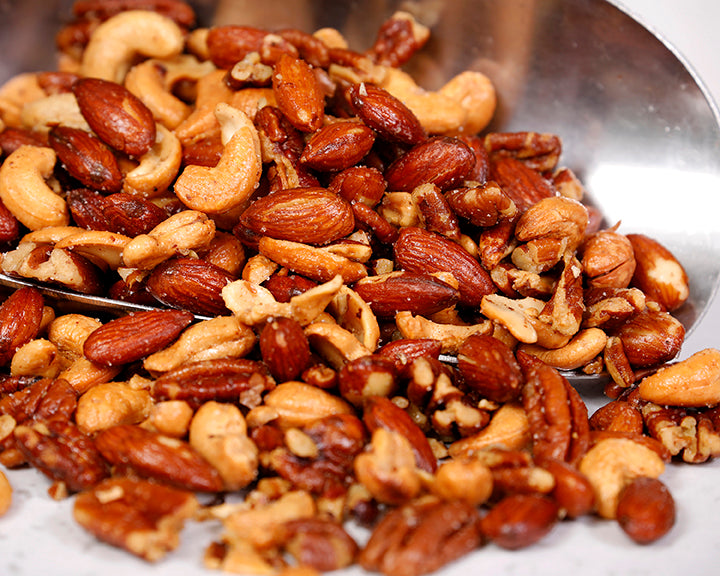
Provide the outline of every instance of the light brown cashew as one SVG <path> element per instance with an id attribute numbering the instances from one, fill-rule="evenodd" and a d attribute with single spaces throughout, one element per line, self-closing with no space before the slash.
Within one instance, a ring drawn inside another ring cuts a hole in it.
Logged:
<path id="1" fill-rule="evenodd" d="M 171 58 L 181 53 L 184 46 L 184 36 L 178 25 L 172 20 L 155 12 L 138 10 L 130 10 L 113 16 L 98 26 L 93 33 L 83 55 L 81 67 L 81 75 L 122 83 L 127 72 L 137 55 L 153 58 Z"/>
<path id="2" fill-rule="evenodd" d="M 129 424 L 137 424 L 144 421 L 149 415 L 153 405 L 153 399 L 149 392 L 145 390 L 133 388 L 125 382 L 105 382 L 92 387 L 79 398 L 76 411 L 75 420 L 80 430 L 86 434 L 92 434 L 116 425 Z"/>
<path id="3" fill-rule="evenodd" d="M 372 352 L 376 350 L 380 337 L 380 328 L 376 317 L 369 305 L 353 290 L 343 285 L 328 307 L 328 311 L 334 316 L 339 325 L 352 333 L 366 348 Z"/>
<path id="4" fill-rule="evenodd" d="M 474 334 L 490 334 L 493 328 L 491 321 L 484 321 L 477 324 L 469 325 L 441 324 L 418 315 L 414 316 L 410 311 L 402 311 L 397 313 L 395 319 L 397 327 L 404 338 L 413 339 L 433 339 L 441 341 L 443 353 L 454 354 L 464 340 Z"/>
<path id="5" fill-rule="evenodd" d="M 65 236 L 55 244 L 55 248 L 72 250 L 104 269 L 109 268 L 115 270 L 122 265 L 122 256 L 125 246 L 130 242 L 131 238 L 115 232 L 78 229 L 77 233 Z"/>
<path id="6" fill-rule="evenodd" d="M 562 370 L 573 370 L 586 365 L 605 349 L 607 338 L 605 332 L 598 328 L 589 328 L 579 331 L 565 346 L 554 349 L 547 349 L 539 345 L 529 344 L 520 345 L 519 349 L 540 359 L 549 365 Z"/>
<path id="7" fill-rule="evenodd" d="M 208 245 L 212 240 L 215 234 L 215 224 L 206 214 L 192 210 L 186 210 L 173 215 L 161 223 L 147 234 L 137 236 L 128 243 L 123 251 L 123 262 L 125 267 L 149 270 L 176 254 L 188 252 Z"/>
<path id="8" fill-rule="evenodd" d="M 21 114 L 24 106 L 31 102 L 45 97 L 46 94 L 37 81 L 37 73 L 27 72 L 12 77 L 0 87 L 0 118 L 6 126 L 17 127 L 21 126 Z"/>
<path id="9" fill-rule="evenodd" d="M 27 243 L 42 244 L 49 244 L 54 245 L 61 241 L 67 237 L 84 231 L 84 229 L 76 226 L 54 226 L 40 229 L 30 232 L 20 239 L 19 244 Z"/>
<path id="10" fill-rule="evenodd" d="M 497 103 L 496 91 L 492 82 L 489 78 L 480 72 L 467 70 L 457 75 L 447 82 L 437 93 L 448 97 L 460 105 L 466 111 L 466 118 L 463 124 L 458 128 L 458 132 L 469 135 L 477 134 L 486 127 L 494 115 Z"/>
<path id="11" fill-rule="evenodd" d="M 46 134 L 53 126 L 61 125 L 88 131 L 92 131 L 81 112 L 74 94 L 70 93 L 61 93 L 47 96 L 29 103 L 23 107 L 20 117 L 22 126 Z"/>
<path id="12" fill-rule="evenodd" d="M 499 447 L 511 450 L 520 450 L 525 448 L 531 440 L 530 429 L 526 413 L 521 405 L 512 403 L 505 403 L 495 412 L 489 424 L 476 434 L 456 441 L 449 446 L 449 454 L 454 458 L 472 457 L 473 453 L 492 447 Z"/>
<path id="13" fill-rule="evenodd" d="M 13 356 L 11 361 L 10 372 L 12 376 L 27 376 L 47 378 L 55 378 L 60 372 L 62 368 L 62 361 L 56 345 L 45 339 L 39 338 L 30 341 L 18 349 Z"/>
<path id="14" fill-rule="evenodd" d="M 152 373 L 166 372 L 186 363 L 221 358 L 240 358 L 249 352 L 255 344 L 256 336 L 252 330 L 233 316 L 222 316 L 200 322 L 187 328 L 175 343 L 164 349 L 147 357 L 143 364 L 144 368 Z"/>
<path id="15" fill-rule="evenodd" d="M 170 92 L 166 87 L 163 71 L 160 67 L 160 60 L 150 59 L 134 66 L 129 70 L 125 78 L 125 87 L 133 94 L 142 100 L 151 111 L 158 122 L 170 130 L 174 129 L 189 116 L 192 110 L 190 106 Z"/>
<path id="16" fill-rule="evenodd" d="M 305 327 L 305 333 L 313 349 L 337 371 L 348 362 L 372 353 L 353 333 L 337 324 L 326 322 L 315 322 Z"/>
<path id="17" fill-rule="evenodd" d="M 9 155 L 0 168 L 0 199 L 19 221 L 32 231 L 49 226 L 63 226 L 69 224 L 69 211 L 65 200 L 51 189 L 44 179 L 51 177 L 56 161 L 55 152 L 50 148 L 23 145 Z"/>
<path id="18" fill-rule="evenodd" d="M 138 165 L 124 176 L 123 191 L 130 194 L 147 198 L 153 198 L 167 191 L 180 170 L 182 159 L 182 147 L 178 138 L 167 128 L 161 124 L 157 124 L 156 137 L 156 142 L 148 152 L 141 157 Z"/>
<path id="19" fill-rule="evenodd" d="M 68 364 L 71 363 L 83 355 L 83 345 L 88 335 L 102 325 L 100 321 L 92 317 L 80 314 L 65 314 L 55 318 L 50 324 L 48 328 L 48 339 L 58 347 L 59 352 Z"/>
<path id="20" fill-rule="evenodd" d="M 217 167 L 190 165 L 186 167 L 176 181 L 174 189 L 177 196 L 189 208 L 211 214 L 219 214 L 243 206 L 257 187 L 261 176 L 262 166 L 259 137 L 251 119 L 243 112 L 224 103 L 219 103 L 214 111 L 222 127 L 222 140 L 225 147 Z"/>

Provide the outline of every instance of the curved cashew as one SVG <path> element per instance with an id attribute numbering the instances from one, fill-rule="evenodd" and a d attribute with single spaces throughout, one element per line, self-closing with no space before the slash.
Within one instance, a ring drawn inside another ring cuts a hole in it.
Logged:
<path id="1" fill-rule="evenodd" d="M 88 123 L 82 115 L 74 94 L 68 92 L 50 95 L 27 104 L 23 107 L 20 118 L 23 126 L 36 131 L 47 133 L 53 126 L 62 125 L 87 131 L 91 131 Z"/>
<path id="2" fill-rule="evenodd" d="M 11 78 L 0 87 L 0 118 L 6 126 L 18 127 L 22 124 L 21 120 L 21 116 L 24 106 L 31 102 L 45 97 L 46 94 L 37 81 L 37 73 L 27 72 L 16 75 Z"/>
<path id="3" fill-rule="evenodd" d="M 81 75 L 122 83 L 131 64 L 138 54 L 153 58 L 171 58 L 181 53 L 184 47 L 184 36 L 182 31 L 174 21 L 155 12 L 138 10 L 132 10 L 117 14 L 99 25 L 93 33 L 83 55 L 81 67 Z"/>
<path id="4" fill-rule="evenodd" d="M 19 242 L 19 245 L 24 243 L 45 244 L 49 244 L 54 245 L 61 241 L 67 237 L 85 231 L 85 229 L 75 226 L 54 226 L 40 229 L 30 232 L 22 237 Z"/>
<path id="5" fill-rule="evenodd" d="M 169 400 L 155 403 L 152 408 L 147 420 L 142 425 L 143 427 L 174 438 L 183 438 L 187 435 L 194 412 L 191 406 L 183 400 Z"/>
<path id="6" fill-rule="evenodd" d="M 191 114 L 191 107 L 173 94 L 166 87 L 164 76 L 160 61 L 151 59 L 136 65 L 130 69 L 125 77 L 125 87 L 144 102 L 152 112 L 157 121 L 170 130 L 175 128 Z"/>
<path id="7" fill-rule="evenodd" d="M 471 334 L 490 334 L 493 330 L 491 321 L 486 321 L 472 325 L 441 324 L 427 319 L 419 315 L 415 316 L 409 311 L 400 311 L 395 318 L 397 328 L 405 339 L 433 339 L 441 341 L 443 353 L 455 353 L 459 347 Z"/>
<path id="8" fill-rule="evenodd" d="M 123 186 L 123 192 L 147 198 L 153 198 L 165 192 L 170 186 L 180 170 L 182 159 L 182 147 L 178 138 L 162 124 L 157 124 L 156 141 L 150 150 L 140 158 L 139 165 L 125 175 Z"/>
<path id="9" fill-rule="evenodd" d="M 68 364 L 83 356 L 83 347 L 85 340 L 91 332 L 102 326 L 101 322 L 94 318 L 80 314 L 65 314 L 55 318 L 50 324 L 48 328 L 48 339 L 57 346 L 60 354 Z"/>
<path id="10" fill-rule="evenodd" d="M 588 328 L 577 333 L 565 346 L 554 349 L 548 349 L 538 345 L 530 344 L 521 345 L 519 349 L 540 359 L 551 366 L 563 370 L 572 370 L 586 365 L 605 349 L 607 337 L 604 331 L 598 328 Z"/>
<path id="11" fill-rule="evenodd" d="M 114 232 L 90 230 L 80 230 L 79 232 L 65 236 L 55 244 L 55 248 L 71 250 L 81 255 L 102 268 L 109 268 L 115 270 L 122 265 L 122 255 L 125 247 L 130 242 L 131 238 Z"/>
<path id="12" fill-rule="evenodd" d="M 473 453 L 492 447 L 500 447 L 510 450 L 520 450 L 525 448 L 531 440 L 530 428 L 526 413 L 520 404 L 506 403 L 497 410 L 488 425 L 476 434 L 456 441 L 450 445 L 448 449 L 451 457 L 456 459 L 467 457 L 472 457 Z"/>
<path id="13" fill-rule="evenodd" d="M 326 322 L 316 322 L 305 327 L 305 333 L 313 349 L 334 368 L 338 370 L 349 361 L 372 354 L 370 350 L 360 342 L 354 334 L 337 324 Z"/>
<path id="14" fill-rule="evenodd" d="M 497 98 L 494 86 L 488 77 L 478 71 L 464 71 L 447 82 L 438 92 L 458 103 L 466 112 L 465 122 L 458 128 L 458 132 L 470 135 L 478 133 L 488 125 L 494 114 L 497 104 Z"/>
<path id="15" fill-rule="evenodd" d="M 212 168 L 203 166 L 191 165 L 186 167 L 176 181 L 174 189 L 177 196 L 189 208 L 212 214 L 219 214 L 241 206 L 247 201 L 258 185 L 262 169 L 262 163 L 258 133 L 250 118 L 243 112 L 224 103 L 219 103 L 214 111 L 222 127 L 222 140 L 225 146 L 223 153 L 217 166 Z"/>
<path id="16" fill-rule="evenodd" d="M 372 352 L 376 350 L 380 337 L 380 328 L 376 317 L 367 303 L 353 290 L 343 285 L 329 306 L 329 310 L 340 326 L 351 332 L 366 348 Z"/>
<path id="17" fill-rule="evenodd" d="M 55 378 L 60 372 L 62 368 L 62 360 L 58 352 L 57 346 L 48 340 L 39 338 L 30 341 L 18 349 L 13 356 L 11 361 L 10 372 L 12 376 L 27 376 L 47 378 Z"/>
<path id="18" fill-rule="evenodd" d="M 153 399 L 148 391 L 134 388 L 124 382 L 105 382 L 92 387 L 81 396 L 78 401 L 75 417 L 76 422 L 80 430 L 86 434 L 92 434 L 116 425 L 127 424 L 137 424 L 145 420 L 149 415 L 153 405 Z"/>
<path id="19" fill-rule="evenodd" d="M 234 316 L 223 316 L 200 322 L 184 330 L 179 339 L 169 347 L 151 355 L 145 359 L 143 365 L 146 370 L 153 373 L 164 372 L 174 369 L 185 363 L 222 358 L 238 358 L 243 356 L 251 350 L 256 341 L 255 334 L 250 328 L 243 324 Z"/>
<path id="20" fill-rule="evenodd" d="M 50 148 L 23 145 L 9 155 L 0 168 L 0 199 L 19 221 L 32 231 L 49 226 L 62 226 L 69 224 L 69 211 L 65 200 L 51 189 L 44 180 L 52 175 L 56 160 L 55 152 Z"/>
<path id="21" fill-rule="evenodd" d="M 137 236 L 128 243 L 123 251 L 123 262 L 126 267 L 148 270 L 176 254 L 190 251 L 209 245 L 215 234 L 215 223 L 205 214 L 192 210 L 186 210 L 173 215 L 161 223 L 147 234 Z"/>

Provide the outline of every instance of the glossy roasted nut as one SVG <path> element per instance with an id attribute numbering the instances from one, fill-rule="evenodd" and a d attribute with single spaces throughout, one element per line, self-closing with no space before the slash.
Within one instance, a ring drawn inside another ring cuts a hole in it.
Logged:
<path id="1" fill-rule="evenodd" d="M 366 570 L 381 572 L 389 576 L 407 576 L 425 574 L 441 568 L 478 548 L 482 541 L 480 526 L 480 515 L 474 506 L 458 501 L 447 502 L 432 498 L 417 501 L 389 512 L 376 526 L 358 560 L 359 564 Z"/>
<path id="2" fill-rule="evenodd" d="M 592 485 L 585 475 L 580 472 L 574 465 L 556 460 L 545 460 L 540 465 L 554 476 L 555 484 L 550 495 L 559 505 L 561 517 L 577 518 L 593 512 L 595 507 L 595 496 Z"/>
<path id="3" fill-rule="evenodd" d="M 4 472 L 0 471 L 0 517 L 4 516 L 8 511 L 12 504 L 12 499 L 13 489 Z"/>
<path id="4" fill-rule="evenodd" d="M 638 388 L 639 397 L 643 400 L 664 405 L 693 407 L 714 406 L 720 402 L 720 351 L 711 348 L 697 352 L 683 361 L 666 366 L 641 381 Z"/>
<path id="5" fill-rule="evenodd" d="M 376 168 L 361 166 L 354 166 L 340 172 L 331 179 L 328 188 L 352 204 L 361 202 L 369 207 L 373 207 L 377 205 L 383 197 L 387 186 L 381 172 Z"/>
<path id="6" fill-rule="evenodd" d="M 497 291 L 489 275 L 475 258 L 460 245 L 437 234 L 415 227 L 403 228 L 394 246 L 395 257 L 399 267 L 409 272 L 429 274 L 440 272 L 451 273 L 457 281 L 461 304 L 473 307 L 479 306 L 483 297 Z"/>
<path id="7" fill-rule="evenodd" d="M 320 571 L 327 571 L 338 570 L 350 566 L 354 561 L 359 549 L 358 545 L 339 523 L 331 519 L 314 518 L 289 521 L 282 527 L 285 534 L 285 548 L 300 565 L 307 566 Z"/>
<path id="8" fill-rule="evenodd" d="M 436 471 L 431 487 L 432 492 L 441 498 L 448 501 L 458 500 L 474 506 L 479 506 L 485 503 L 492 495 L 493 485 L 493 477 L 490 468 L 484 463 L 478 460 L 470 459 L 466 460 L 449 460 L 441 464 Z"/>
<path id="9" fill-rule="evenodd" d="M 75 417 L 75 421 L 80 431 L 86 434 L 91 435 L 103 429 L 120 424 L 137 424 L 145 420 L 149 415 L 153 405 L 153 398 L 147 390 L 136 389 L 123 382 L 98 383 L 79 397 Z"/>
<path id="10" fill-rule="evenodd" d="M 107 222 L 107 229 L 130 237 L 148 233 L 168 217 L 168 211 L 146 199 L 135 197 L 127 193 L 121 192 L 105 197 L 105 203 L 101 207 L 103 219 Z M 69 201 L 69 206 L 73 212 L 73 204 Z M 77 210 L 72 214 L 75 216 Z"/>
<path id="11" fill-rule="evenodd" d="M 301 188 L 278 191 L 255 201 L 241 214 L 239 225 L 260 236 L 268 236 L 276 239 L 316 245 L 327 244 L 349 235 L 354 229 L 355 224 L 352 210 L 350 204 L 338 195 L 323 188 Z"/>
<path id="12" fill-rule="evenodd" d="M 321 87 L 309 64 L 305 61 L 284 53 L 275 64 L 273 76 L 273 91 L 279 107 L 294 127 L 304 132 L 314 132 L 322 126 L 324 118 L 324 95 Z"/>
<path id="13" fill-rule="evenodd" d="M 472 393 L 495 402 L 502 403 L 516 400 L 520 396 L 523 380 L 521 369 L 515 358 L 511 349 L 501 341 L 489 335 L 472 335 L 465 340 L 458 350 L 458 369 L 462 378 L 463 387 Z"/>
<path id="14" fill-rule="evenodd" d="M 494 159 L 506 157 L 511 157 L 521 161 L 529 167 L 540 172 L 549 172 L 555 169 L 562 151 L 562 143 L 560 138 L 554 134 L 522 131 L 523 132 L 492 132 L 487 134 L 484 139 L 484 145 L 489 155 Z"/>
<path id="15" fill-rule="evenodd" d="M 498 503 L 482 518 L 480 526 L 483 535 L 499 546 L 511 550 L 521 549 L 536 543 L 548 534 L 557 523 L 559 510 L 558 504 L 546 496 L 535 494 L 514 494 L 505 497 Z"/>
<path id="16" fill-rule="evenodd" d="M 210 316 L 225 315 L 229 313 L 221 294 L 222 289 L 236 278 L 228 272 L 209 262 L 195 258 L 185 257 L 180 257 L 167 260 L 155 267 L 147 278 L 146 285 L 149 292 L 160 302 L 170 307 L 189 311 L 195 314 Z"/>
<path id="17" fill-rule="evenodd" d="M 674 499 L 666 487 L 658 478 L 638 477 L 625 487 L 619 497 L 617 509 L 617 520 L 622 529 L 631 539 L 640 544 L 649 544 L 658 540 L 670 531 L 674 524 L 676 516 Z"/>
<path id="18" fill-rule="evenodd" d="M 17 426 L 13 433 L 18 447 L 32 465 L 53 480 L 63 482 L 71 492 L 76 492 L 90 488 L 108 476 L 109 470 L 107 464 L 96 447 L 94 441 L 83 433 L 71 422 L 58 418 L 54 418 L 46 421 Z"/>
<path id="19" fill-rule="evenodd" d="M 213 467 L 186 442 L 144 429 L 134 425 L 117 425 L 99 432 L 95 439 L 97 449 L 110 464 L 127 466 L 141 476 L 184 489 L 205 492 L 217 492 L 223 490 L 223 482 L 217 470 Z"/>
<path id="20" fill-rule="evenodd" d="M 625 288 L 629 285 L 635 271 L 636 263 L 632 244 L 628 238 L 612 229 L 600 231 L 588 237 L 581 246 L 582 254 L 581 261 L 584 273 L 589 279 L 590 287 L 615 288 Z"/>
<path id="21" fill-rule="evenodd" d="M 347 169 L 359 163 L 368 153 L 374 144 L 375 134 L 371 129 L 360 122 L 350 120 L 330 123 L 316 131 L 309 139 L 300 157 L 300 162 L 312 169 L 323 172 L 331 172 Z"/>
<path id="22" fill-rule="evenodd" d="M 474 435 L 463 438 L 452 443 L 448 449 L 450 456 L 454 458 L 470 457 L 490 447 L 499 447 L 511 450 L 520 450 L 528 447 L 531 440 L 530 428 L 527 416 L 523 407 L 515 403 L 506 403 L 494 412 L 488 425 Z"/>
<path id="23" fill-rule="evenodd" d="M 475 187 L 459 188 L 447 191 L 444 196 L 454 211 L 459 217 L 469 220 L 472 224 L 482 227 L 491 227 L 503 221 L 513 220 L 518 213 L 517 206 L 502 190 L 495 182 L 491 181 Z"/>
<path id="24" fill-rule="evenodd" d="M 556 191 L 551 183 L 543 177 L 540 173 L 525 165 L 521 161 L 511 157 L 499 158 L 492 161 L 490 176 L 510 198 L 521 212 L 543 199 L 555 196 Z"/>
<path id="25" fill-rule="evenodd" d="M 658 302 L 665 310 L 670 311 L 678 309 L 689 298 L 689 290 L 687 273 L 677 259 L 670 251 L 657 241 L 643 234 L 628 234 L 627 237 L 632 245 L 636 262 L 636 267 L 632 279 L 632 284 L 640 288 L 650 300 Z"/>
<path id="26" fill-rule="evenodd" d="M 133 362 L 160 350 L 174 341 L 193 319 L 192 313 L 178 310 L 157 310 L 131 314 L 108 322 L 91 333 L 84 342 L 83 349 L 85 356 L 90 360 L 102 366 L 111 366 Z"/>
<path id="27" fill-rule="evenodd" d="M 44 298 L 36 288 L 24 287 L 14 291 L 0 306 L 0 365 L 4 366 L 10 362 L 14 354 L 20 347 L 29 342 L 37 336 L 41 325 L 44 303 Z"/>
<path id="28" fill-rule="evenodd" d="M 445 137 L 433 137 L 413 147 L 391 164 L 385 171 L 384 176 L 388 184 L 388 189 L 394 191 L 412 191 L 419 185 L 429 183 L 434 184 L 442 190 L 448 190 L 462 183 L 474 166 L 475 158 L 469 147 L 457 138 Z"/>
<path id="29" fill-rule="evenodd" d="M 519 349 L 528 354 L 533 355 L 552 367 L 562 370 L 572 370 L 580 368 L 588 364 L 606 349 L 607 337 L 605 333 L 597 327 L 580 330 L 566 345 L 553 349 L 547 349 L 541 346 L 526 344 L 521 345 Z"/>
<path id="30" fill-rule="evenodd" d="M 439 340 L 431 339 L 404 339 L 395 340 L 384 345 L 376 351 L 377 355 L 388 358 L 394 362 L 397 375 L 403 375 L 415 359 L 422 357 L 438 359 L 443 344 Z"/>
<path id="31" fill-rule="evenodd" d="M 121 85 L 113 82 L 96 78 L 84 78 L 73 84 L 73 91 L 83 116 L 97 136 L 111 148 L 129 155 L 139 157 L 148 152 L 156 140 L 156 125 L 152 113 L 143 102 Z"/>
<path id="32" fill-rule="evenodd" d="M 442 235 L 456 242 L 460 241 L 462 234 L 457 216 L 444 196 L 436 185 L 428 183 L 417 186 L 411 193 L 425 229 Z"/>
<path id="33" fill-rule="evenodd" d="M 629 402 L 619 399 L 617 399 L 597 409 L 589 419 L 589 423 L 592 430 L 622 431 L 641 435 L 644 429 L 643 415 L 638 408 Z"/>
<path id="34" fill-rule="evenodd" d="M 92 134 L 83 130 L 66 126 L 56 126 L 50 130 L 48 137 L 50 145 L 56 153 L 59 160 L 73 177 L 89 188 L 109 193 L 121 191 L 123 177 L 118 163 L 112 151 L 100 140 Z"/>
<path id="35" fill-rule="evenodd" d="M 635 315 L 618 330 L 617 335 L 621 340 L 624 352 L 632 368 L 640 368 L 659 365 L 674 359 L 680 351 L 685 335 L 684 326 L 675 318 L 667 312 L 648 307 L 649 308 Z"/>
<path id="36" fill-rule="evenodd" d="M 262 329 L 259 339 L 259 347 L 263 361 L 267 366 L 275 380 L 280 383 L 297 379 L 310 362 L 311 355 L 309 343 L 301 325 L 294 318 L 278 317 L 270 320 Z"/>
<path id="37" fill-rule="evenodd" d="M 338 383 L 340 394 L 353 405 L 359 408 L 363 406 L 365 400 L 372 396 L 390 397 L 396 389 L 396 381 L 395 366 L 392 361 L 378 355 L 369 355 L 352 360 L 345 364 L 339 372 L 338 377 Z"/>
<path id="38" fill-rule="evenodd" d="M 151 482 L 126 478 L 113 478 L 100 483 L 92 489 L 77 496 L 73 506 L 73 518 L 84 528 L 100 540 L 124 549 L 148 561 L 157 561 L 179 545 L 179 534 L 186 520 L 191 518 L 200 506 L 196 497 L 190 492 Z"/>

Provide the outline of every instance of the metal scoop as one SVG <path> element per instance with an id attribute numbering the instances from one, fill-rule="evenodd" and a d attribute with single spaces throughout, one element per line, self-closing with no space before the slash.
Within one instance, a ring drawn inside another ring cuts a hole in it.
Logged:
<path id="1" fill-rule="evenodd" d="M 355 48 L 371 46 L 379 25 L 397 8 L 409 10 L 434 30 L 430 44 L 414 58 L 408 71 L 427 89 L 436 89 L 455 74 L 467 69 L 479 70 L 492 78 L 499 94 L 499 110 L 491 128 L 504 131 L 529 130 L 559 134 L 564 144 L 562 163 L 576 172 L 587 188 L 589 202 L 601 210 L 608 226 L 621 222 L 620 232 L 646 232 L 669 248 L 685 266 L 691 285 L 691 298 L 676 314 L 689 334 L 700 321 L 720 283 L 720 227 L 711 206 L 720 187 L 720 131 L 718 113 L 701 82 L 668 45 L 612 3 L 599 0 L 551 2 L 536 0 L 422 0 L 378 3 L 308 0 L 289 3 L 280 11 L 275 3 L 196 2 L 203 24 L 243 23 L 265 27 L 270 20 L 276 28 L 293 27 L 309 30 L 327 26 L 338 28 Z M 30 21 L 15 21 L 12 12 L 0 21 L 0 53 L 17 55 L 17 60 L 0 67 L 0 81 L 22 70 L 54 67 L 49 41 L 47 54 L 1 48 L 6 44 L 29 36 L 26 27 L 33 26 L 32 37 L 50 38 L 70 8 L 67 0 L 55 16 L 42 10 Z M 98 297 L 81 295 L 54 288 L 40 288 L 52 300 L 114 315 L 148 307 Z M 0 284 L 11 288 L 31 283 L 0 275 Z M 572 373 L 572 381 L 597 382 L 600 377 Z M 37 27 L 45 25 L 48 33 L 39 33 Z"/>

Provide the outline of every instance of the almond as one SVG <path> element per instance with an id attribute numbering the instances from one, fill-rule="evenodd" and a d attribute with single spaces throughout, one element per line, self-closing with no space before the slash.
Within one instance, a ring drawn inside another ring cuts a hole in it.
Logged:
<path id="1" fill-rule="evenodd" d="M 400 100 L 384 89 L 370 84 L 361 83 L 353 85 L 349 90 L 348 95 L 352 106 L 357 116 L 368 126 L 374 130 L 386 140 L 411 145 L 419 144 L 427 138 L 425 131 L 415 114 Z"/>
<path id="2" fill-rule="evenodd" d="M 344 170 L 353 166 L 362 160 L 372 148 L 375 138 L 374 132 L 362 123 L 354 121 L 339 121 L 325 126 L 313 134 L 307 144 L 300 158 L 301 162 L 312 169 L 325 172 Z"/>
<path id="3" fill-rule="evenodd" d="M 42 321 L 44 302 L 42 295 L 37 289 L 30 287 L 24 287 L 16 290 L 5 300 L 0 308 L 0 366 L 7 364 L 11 359 L 17 349 L 37 336 Z"/>
<path id="4" fill-rule="evenodd" d="M 501 341 L 489 335 L 481 335 L 477 334 L 467 338 L 460 347 L 457 354 L 458 362 L 458 369 L 463 379 L 464 386 L 471 391 L 492 401 L 500 403 L 516 400 L 520 394 L 523 382 L 522 372 L 511 349 Z"/>
<path id="5" fill-rule="evenodd" d="M 494 293 L 496 289 L 489 275 L 476 259 L 460 245 L 438 234 L 416 227 L 407 227 L 402 230 L 394 246 L 395 256 L 398 266 L 408 272 L 423 273 L 446 272 L 451 273 L 458 282 L 459 300 L 461 304 L 473 307 L 479 307 L 483 296 Z"/>
<path id="6" fill-rule="evenodd" d="M 296 320 L 284 317 L 278 317 L 268 322 L 261 331 L 259 341 L 260 353 L 272 376 L 280 383 L 296 379 L 308 365 L 311 355 L 309 343 L 302 327 Z"/>
<path id="7" fill-rule="evenodd" d="M 254 201 L 241 215 L 239 225 L 260 236 L 268 236 L 276 239 L 311 244 L 326 244 L 344 237 L 354 230 L 355 222 L 352 209 L 349 203 L 331 191 L 321 188 L 299 188 L 278 191 Z"/>
<path id="8" fill-rule="evenodd" d="M 297 50 L 288 42 L 277 36 L 273 36 L 273 42 L 266 44 L 267 31 L 249 26 L 231 25 L 213 26 L 208 32 L 206 42 L 210 58 L 214 64 L 220 68 L 229 69 L 236 63 L 252 52 L 260 53 L 263 57 L 263 63 L 272 64 L 283 54 L 288 53 L 297 56 Z"/>
<path id="9" fill-rule="evenodd" d="M 399 434 L 408 440 L 413 449 L 417 467 L 428 472 L 434 472 L 437 467 L 437 461 L 427 438 L 423 432 L 408 414 L 389 399 L 381 396 L 374 396 L 366 398 L 364 405 L 363 421 L 371 434 L 379 427 Z"/>
<path id="10" fill-rule="evenodd" d="M 657 302 L 670 312 L 679 308 L 687 299 L 689 295 L 688 276 L 682 265 L 669 250 L 655 240 L 645 235 L 639 234 L 628 234 L 626 238 L 630 241 L 635 257 L 635 269 L 632 277 L 631 284 L 641 289 L 649 299 Z"/>
<path id="11" fill-rule="evenodd" d="M 237 280 L 234 276 L 221 268 L 209 262 L 195 258 L 172 258 L 155 267 L 147 279 L 147 287 L 150 293 L 159 301 L 171 307 L 190 311 L 195 314 L 211 316 L 224 315 L 230 314 L 221 295 L 222 289 L 230 282 Z"/>
<path id="12" fill-rule="evenodd" d="M 49 131 L 49 143 L 68 172 L 84 185 L 94 190 L 105 192 L 119 192 L 122 187 L 123 177 L 116 158 L 110 149 L 98 138 L 84 130 L 67 126 L 57 126 Z"/>
<path id="13" fill-rule="evenodd" d="M 387 169 L 384 174 L 389 190 L 398 191 L 411 191 L 421 184 L 431 183 L 443 190 L 448 190 L 462 183 L 475 166 L 475 156 L 469 147 L 459 139 L 451 137 L 437 136 L 415 146 L 392 163 Z"/>
<path id="14" fill-rule="evenodd" d="M 153 310 L 135 313 L 112 320 L 93 331 L 86 340 L 83 347 L 84 354 L 89 360 L 103 366 L 109 366 L 133 362 L 160 350 L 175 340 L 194 318 L 191 312 L 179 310 Z"/>
<path id="15" fill-rule="evenodd" d="M 372 310 L 378 317 L 393 318 L 398 311 L 409 311 L 415 315 L 427 316 L 453 305 L 458 301 L 459 294 L 456 289 L 439 279 L 429 274 L 406 272 L 395 272 L 387 274 L 372 276 L 363 279 L 354 284 L 354 289 L 370 306 Z"/>
<path id="16" fill-rule="evenodd" d="M 481 522 L 481 529 L 484 535 L 500 547 L 512 550 L 523 548 L 535 543 L 549 533 L 558 520 L 559 507 L 555 502 L 547 497 L 536 494 L 513 494 L 504 498 L 485 515 Z"/>
<path id="17" fill-rule="evenodd" d="M 655 310 L 648 309 L 635 315 L 619 329 L 618 335 L 622 342 L 624 352 L 631 366 L 635 368 L 657 365 L 672 360 L 680 351 L 685 335 L 685 330 L 682 324 L 667 312 Z"/>
<path id="18" fill-rule="evenodd" d="M 310 65 L 303 60 L 284 53 L 276 62 L 273 78 L 273 90 L 278 106 L 294 127 L 304 132 L 315 132 L 322 126 L 324 118 L 324 93 Z"/>
<path id="19" fill-rule="evenodd" d="M 328 188 L 351 203 L 360 202 L 365 204 L 370 207 L 374 207 L 381 201 L 387 187 L 386 183 L 381 172 L 377 168 L 362 166 L 353 166 L 337 174 L 331 181 Z"/>
<path id="20" fill-rule="evenodd" d="M 491 178 L 500 185 L 503 192 L 514 202 L 518 209 L 522 212 L 542 199 L 554 196 L 556 192 L 552 184 L 539 173 L 513 157 L 503 157 L 492 160 L 490 174 Z"/>
<path id="21" fill-rule="evenodd" d="M 147 153 L 156 141 L 156 125 L 152 112 L 143 102 L 120 84 L 96 78 L 84 78 L 73 84 L 73 91 L 83 116 L 97 136 L 113 149 L 131 156 L 139 157 Z"/>

